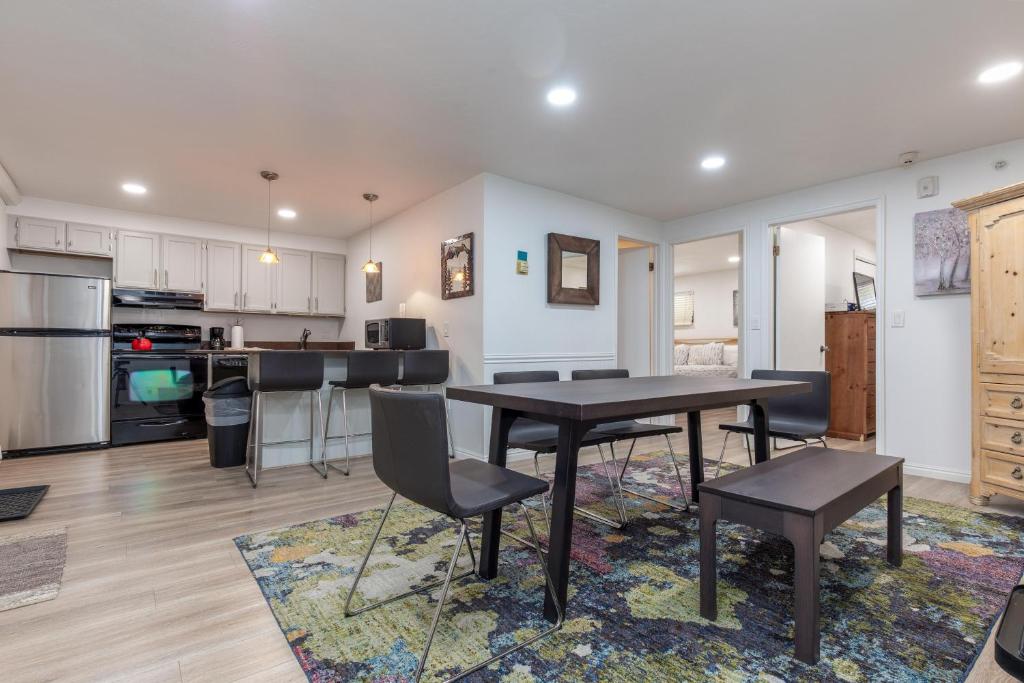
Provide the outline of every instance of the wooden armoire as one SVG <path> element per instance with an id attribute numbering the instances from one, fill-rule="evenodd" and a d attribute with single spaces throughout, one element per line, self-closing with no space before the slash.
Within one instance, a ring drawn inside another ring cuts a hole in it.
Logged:
<path id="1" fill-rule="evenodd" d="M 991 495 L 998 493 L 1024 499 L 1024 183 L 953 203 L 968 214 L 971 254 L 972 366 L 972 451 L 971 502 L 986 505 Z"/>
<path id="2" fill-rule="evenodd" d="M 875 311 L 842 311 L 825 313 L 826 369 L 831 375 L 830 419 L 827 437 L 862 440 L 875 433 L 876 379 L 875 375 L 876 359 Z"/>

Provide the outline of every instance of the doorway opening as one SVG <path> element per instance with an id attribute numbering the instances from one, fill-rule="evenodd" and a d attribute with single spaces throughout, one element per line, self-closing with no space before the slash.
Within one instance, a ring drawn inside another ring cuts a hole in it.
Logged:
<path id="1" fill-rule="evenodd" d="M 873 450 L 876 430 L 876 311 L 880 294 L 876 291 L 877 207 L 864 208 L 772 225 L 773 249 L 773 355 L 775 368 L 782 370 L 826 370 L 832 375 L 827 438 L 859 442 L 856 450 Z M 792 445 L 781 441 L 779 446 Z"/>
<path id="2" fill-rule="evenodd" d="M 655 267 L 657 252 L 657 245 L 620 236 L 618 240 L 617 287 L 617 367 L 627 369 L 632 377 L 656 375 L 657 365 L 655 325 L 656 317 L 656 296 Z"/>
<path id="3" fill-rule="evenodd" d="M 738 232 L 724 235 L 673 245 L 673 338 L 672 372 L 676 375 L 699 377 L 736 377 L 740 376 L 742 300 L 742 234 Z"/>

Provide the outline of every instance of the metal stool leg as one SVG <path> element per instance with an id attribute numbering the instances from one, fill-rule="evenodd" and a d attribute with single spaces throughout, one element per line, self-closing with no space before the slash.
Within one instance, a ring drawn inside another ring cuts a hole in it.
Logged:
<path id="1" fill-rule="evenodd" d="M 455 448 L 452 430 L 452 419 L 451 402 L 447 399 L 446 388 L 446 384 L 441 384 L 440 387 L 442 396 L 445 403 L 446 413 L 446 422 L 449 451 L 449 455 L 451 459 L 455 459 Z"/>
<path id="2" fill-rule="evenodd" d="M 245 471 L 253 487 L 257 488 L 257 482 L 254 474 L 256 466 L 256 444 L 259 438 L 259 433 L 257 430 L 257 423 L 259 399 L 260 392 L 253 392 L 252 399 L 250 421 L 246 446 L 246 454 Z"/>
<path id="3" fill-rule="evenodd" d="M 328 440 L 332 438 L 341 438 L 341 435 L 337 436 L 330 436 L 329 428 L 333 402 L 333 397 L 338 387 L 332 386 L 329 396 L 327 416 L 324 433 L 324 438 L 325 454 L 324 459 L 326 466 L 341 472 L 347 477 L 350 473 L 349 426 L 347 412 L 346 389 L 341 388 L 343 419 L 345 426 L 345 433 L 343 438 L 345 439 L 345 465 L 344 469 L 328 461 L 326 457 L 326 448 Z"/>
<path id="4" fill-rule="evenodd" d="M 720 476 L 720 472 L 724 459 L 724 454 L 726 450 L 729 437 L 732 435 L 732 431 L 726 431 L 725 436 L 723 440 L 723 444 L 718 461 L 715 472 L 715 478 L 718 478 Z"/>
<path id="5" fill-rule="evenodd" d="M 633 439 L 627 458 L 627 464 L 620 469 L 618 479 L 620 491 L 631 495 L 658 503 L 679 511 L 690 512 L 688 499 L 675 452 L 668 434 L 665 435 L 670 457 L 685 505 L 681 506 L 670 501 L 655 497 L 631 487 L 622 485 L 622 479 L 636 443 L 636 439 Z M 612 457 L 614 463 L 614 448 L 612 448 Z"/>
<path id="6" fill-rule="evenodd" d="M 315 439 L 314 420 L 314 395 L 315 393 L 316 402 L 319 406 L 318 414 L 320 426 L 320 434 L 324 435 L 323 426 L 323 411 L 322 400 L 318 391 L 310 391 L 309 396 L 310 424 L 310 436 L 309 465 L 325 479 L 328 479 L 328 469 L 326 465 L 326 451 L 325 447 L 321 449 L 320 466 L 314 461 L 314 443 Z"/>
<path id="7" fill-rule="evenodd" d="M 612 492 L 613 498 L 620 519 L 620 523 L 623 527 L 628 523 L 625 507 L 625 502 L 622 493 L 621 485 L 617 474 L 618 470 L 618 466 L 614 450 L 614 443 L 609 443 L 611 461 L 613 466 L 611 472 L 616 474 L 609 473 L 608 465 L 605 459 L 602 445 L 598 444 L 598 449 L 602 464 Z"/>
<path id="8" fill-rule="evenodd" d="M 754 463 L 752 451 L 751 449 L 749 436 L 748 434 L 744 434 L 745 443 L 748 456 L 748 461 L 750 466 L 753 466 Z"/>

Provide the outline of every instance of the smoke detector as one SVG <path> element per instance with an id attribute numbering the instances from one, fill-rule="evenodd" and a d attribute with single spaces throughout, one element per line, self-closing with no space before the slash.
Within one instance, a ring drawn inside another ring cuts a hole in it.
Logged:
<path id="1" fill-rule="evenodd" d="M 905 167 L 912 166 L 917 160 L 919 155 L 917 151 L 908 151 L 900 154 L 898 158 L 900 165 Z"/>

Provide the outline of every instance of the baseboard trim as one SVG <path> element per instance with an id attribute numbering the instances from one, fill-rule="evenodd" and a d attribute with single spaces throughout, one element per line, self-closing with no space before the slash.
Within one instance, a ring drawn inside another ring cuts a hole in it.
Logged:
<path id="1" fill-rule="evenodd" d="M 970 473 L 946 468 L 922 465 L 915 465 L 904 462 L 904 473 L 928 478 L 966 484 L 970 482 Z"/>

